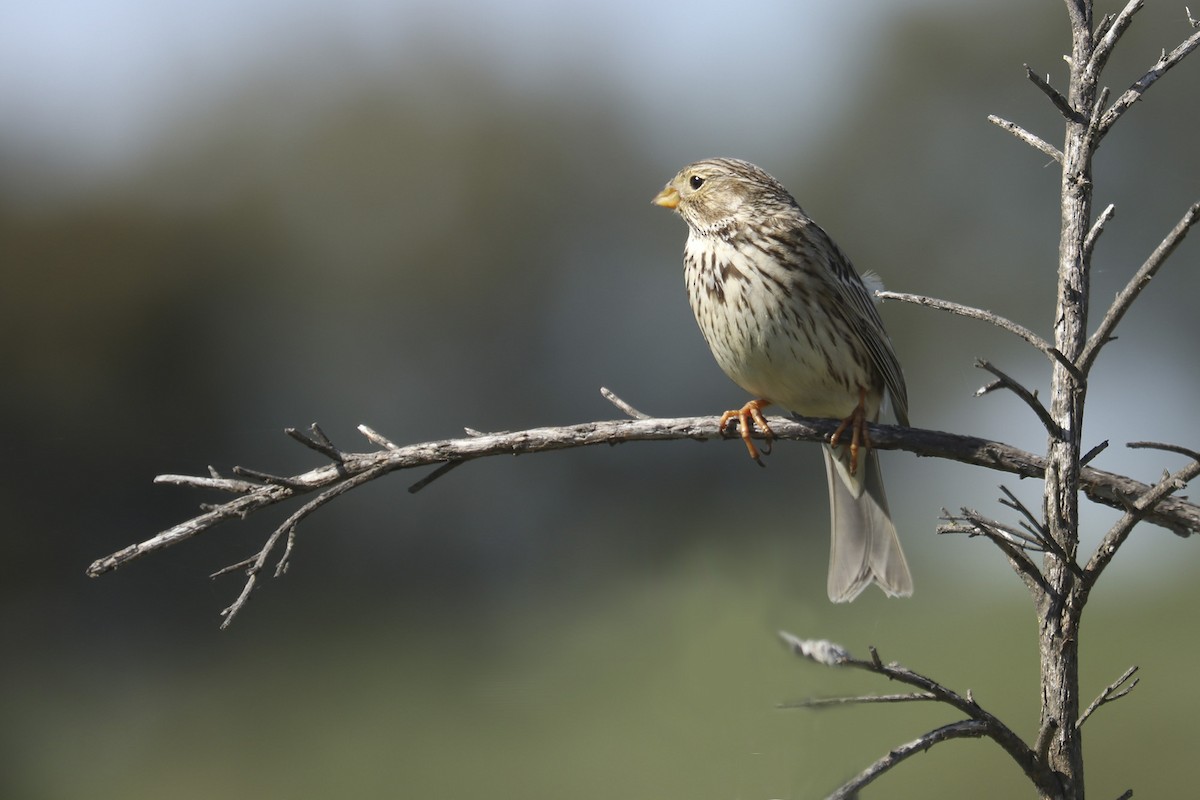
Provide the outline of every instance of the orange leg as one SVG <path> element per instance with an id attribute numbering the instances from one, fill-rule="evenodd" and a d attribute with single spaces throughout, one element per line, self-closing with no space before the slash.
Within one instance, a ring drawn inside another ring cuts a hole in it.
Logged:
<path id="1" fill-rule="evenodd" d="M 868 432 L 866 427 L 865 404 L 865 389 L 860 389 L 860 399 L 857 405 L 850 415 L 841 422 L 830 438 L 831 447 L 837 447 L 843 433 L 850 427 L 851 433 L 851 440 L 849 445 L 850 457 L 850 471 L 852 475 L 857 473 L 858 459 L 860 447 L 864 452 L 864 456 L 871 446 Z"/>
<path id="2" fill-rule="evenodd" d="M 732 410 L 724 412 L 719 423 L 719 429 L 723 432 L 730 420 L 737 419 L 740 429 L 740 435 L 748 450 L 751 458 L 761 463 L 760 452 L 751 439 L 755 424 L 765 437 L 764 453 L 770 454 L 770 445 L 773 435 L 762 413 L 762 409 L 770 405 L 770 401 L 763 399 L 757 399 L 748 402 L 739 410 Z"/>

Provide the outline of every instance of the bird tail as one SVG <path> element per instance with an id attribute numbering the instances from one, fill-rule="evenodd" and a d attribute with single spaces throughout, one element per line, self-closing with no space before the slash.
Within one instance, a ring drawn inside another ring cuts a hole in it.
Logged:
<path id="1" fill-rule="evenodd" d="M 827 589 L 830 600 L 838 603 L 853 601 L 873 580 L 888 596 L 899 597 L 912 595 L 912 579 L 888 510 L 877 453 L 873 449 L 868 451 L 856 474 L 849 472 L 849 456 L 844 447 L 837 454 L 829 445 L 823 445 L 830 499 L 832 547 Z"/>

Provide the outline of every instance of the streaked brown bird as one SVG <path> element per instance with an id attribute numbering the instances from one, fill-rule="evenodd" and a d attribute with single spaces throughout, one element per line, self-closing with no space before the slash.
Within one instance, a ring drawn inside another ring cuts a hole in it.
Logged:
<path id="1" fill-rule="evenodd" d="M 910 596 L 912 579 L 888 510 L 878 458 L 866 435 L 866 421 L 876 422 L 886 395 L 899 424 L 908 425 L 906 388 L 902 371 L 866 284 L 828 234 L 810 219 L 780 182 L 756 166 L 738 159 L 718 158 L 696 162 L 681 170 L 652 201 L 677 211 L 690 228 L 683 257 L 690 306 L 720 368 L 755 398 L 739 410 L 724 413 L 721 428 L 735 418 L 752 458 L 760 458 L 751 436 L 755 424 L 769 440 L 771 434 L 761 409 L 773 404 L 799 415 L 843 420 L 829 444 L 823 445 L 831 509 L 832 547 L 827 589 L 832 602 L 849 602 L 874 580 L 888 596 Z"/>

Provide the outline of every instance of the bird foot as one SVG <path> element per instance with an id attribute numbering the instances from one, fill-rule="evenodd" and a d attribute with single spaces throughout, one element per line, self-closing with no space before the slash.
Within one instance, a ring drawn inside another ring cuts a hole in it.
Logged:
<path id="1" fill-rule="evenodd" d="M 871 447 L 870 438 L 866 425 L 865 398 L 866 394 L 865 390 L 860 389 L 860 398 L 857 405 L 850 415 L 841 422 L 830 438 L 830 446 L 836 448 L 839 444 L 842 436 L 849 428 L 851 432 L 850 442 L 848 446 L 850 455 L 849 469 L 852 476 L 857 474 L 859 452 L 862 448 L 864 457 Z"/>
<path id="2" fill-rule="evenodd" d="M 761 455 L 771 453 L 771 443 L 774 437 L 761 410 L 770 405 L 769 401 L 762 399 L 757 399 L 747 402 L 740 410 L 730 410 L 723 413 L 719 422 L 719 430 L 723 432 L 731 421 L 736 419 L 738 423 L 741 437 L 748 450 L 750 457 L 763 466 Z M 764 444 L 762 454 L 752 440 L 752 435 L 756 425 L 764 437 Z"/>

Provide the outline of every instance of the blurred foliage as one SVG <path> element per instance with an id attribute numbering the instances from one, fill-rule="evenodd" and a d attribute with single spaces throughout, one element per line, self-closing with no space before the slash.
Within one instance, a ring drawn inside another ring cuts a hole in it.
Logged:
<path id="1" fill-rule="evenodd" d="M 561 79 L 522 84 L 448 41 L 425 42 L 409 59 L 376 67 L 333 65 L 316 85 L 284 62 L 181 106 L 133 164 L 49 197 L 32 190 L 46 161 L 0 143 L 0 357 L 7 373 L 0 405 L 10 421 L 0 493 L 8 529 L 0 618 L 5 642 L 0 794 L 7 797 L 408 796 L 811 797 L 948 716 L 938 708 L 776 711 L 789 698 L 890 689 L 793 660 L 773 640 L 776 628 L 879 651 L 974 695 L 1025 734 L 1037 726 L 1035 624 L 1018 584 L 986 544 L 930 536 L 940 505 L 990 506 L 995 475 L 888 455 L 889 486 L 919 587 L 914 601 L 887 602 L 875 592 L 847 608 L 824 601 L 827 520 L 819 460 L 809 447 L 779 447 L 766 471 L 753 469 L 736 446 L 648 445 L 473 464 L 412 497 L 400 475 L 345 498 L 304 525 L 290 574 L 266 585 L 230 632 L 215 631 L 216 612 L 237 593 L 236 579 L 204 584 L 204 575 L 255 550 L 271 523 L 253 519 L 93 582 L 82 576 L 88 561 L 185 518 L 200 498 L 149 483 L 154 474 L 236 464 L 287 472 L 316 462 L 279 432 L 315 420 L 349 450 L 363 421 L 399 442 L 614 416 L 596 389 L 606 384 L 648 413 L 712 413 L 742 400 L 716 370 L 689 316 L 679 274 L 684 227 L 647 201 L 681 164 L 703 155 L 747 155 L 780 177 L 858 262 L 894 287 L 988 307 L 1044 332 L 1052 309 L 1058 174 L 1042 157 L 986 122 L 996 112 L 1055 140 L 1055 113 L 1021 73 L 1023 61 L 1061 85 L 1065 25 L 1056 4 L 931 9 L 913 14 L 883 38 L 821 148 L 797 153 L 786 130 L 743 143 L 705 139 L 679 97 L 660 111 L 681 116 L 678 142 L 639 142 L 645 127 L 614 87 L 564 67 Z M 1085 632 L 1084 686 L 1096 693 L 1132 662 L 1143 666 L 1141 687 L 1088 722 L 1089 782 L 1102 795 L 1174 796 L 1191 775 L 1168 755 L 1194 742 L 1193 640 L 1177 634 L 1195 601 L 1192 545 L 1151 529 L 1137 535 L 1094 597 Z M 1198 69 L 1187 62 L 1120 123 L 1097 163 L 1098 204 L 1119 204 L 1098 251 L 1095 298 L 1102 304 L 1197 196 Z M 1194 441 L 1197 246 L 1187 242 L 1131 315 L 1091 387 L 1095 437 Z M 888 303 L 884 311 L 907 370 L 916 424 L 1042 445 L 1037 425 L 1012 398 L 969 399 L 984 377 L 969 366 L 982 355 L 1038 388 L 1046 365 L 1005 334 L 917 308 Z M 1023 779 L 994 746 L 962 741 L 942 746 L 887 776 L 873 793 L 889 797 L 1020 797 Z M 1109 67 L 1117 90 L 1188 32 L 1181 15 L 1157 7 L 1142 13 Z M 1103 466 L 1154 479 L 1163 464 L 1112 449 Z"/>

